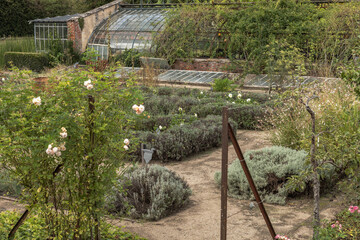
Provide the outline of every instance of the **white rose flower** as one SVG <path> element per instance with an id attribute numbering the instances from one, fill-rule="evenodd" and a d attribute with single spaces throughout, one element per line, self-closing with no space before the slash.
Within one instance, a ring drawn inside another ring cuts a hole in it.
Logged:
<path id="1" fill-rule="evenodd" d="M 87 87 L 90 83 L 91 85 L 91 80 L 89 78 L 88 80 L 84 82 L 84 86 L 86 86 Z"/>
<path id="2" fill-rule="evenodd" d="M 33 104 L 37 106 L 40 106 L 41 104 L 41 98 L 39 97 L 35 98 L 33 98 L 32 101 Z"/>
<path id="3" fill-rule="evenodd" d="M 48 149 L 52 149 L 52 144 L 49 144 L 48 147 Z"/>
<path id="4" fill-rule="evenodd" d="M 3 83 L 5 80 L 5 78 L 2 78 Z"/>
<path id="5" fill-rule="evenodd" d="M 240 92 L 237 96 L 237 97 L 239 100 L 242 96 Z"/>
<path id="6" fill-rule="evenodd" d="M 161 124 L 159 127 L 160 131 L 162 128 Z"/>
<path id="7" fill-rule="evenodd" d="M 235 104 L 235 102 L 232 102 L 232 104 Z"/>
<path id="8" fill-rule="evenodd" d="M 93 89 L 93 85 L 91 84 L 90 84 L 86 86 L 88 90 L 89 90 Z"/>
<path id="9" fill-rule="evenodd" d="M 46 151 L 46 152 L 48 155 L 52 155 L 53 153 L 54 152 L 50 149 L 52 148 L 48 148 Z"/>
<path id="10" fill-rule="evenodd" d="M 59 151 L 55 153 L 57 157 L 60 157 L 61 156 L 61 152 Z"/>
<path id="11" fill-rule="evenodd" d="M 141 111 L 141 114 L 145 109 L 146 108 L 142 105 L 139 106 L 139 111 Z"/>
<path id="12" fill-rule="evenodd" d="M 252 100 L 249 98 L 245 101 L 250 102 Z"/>
<path id="13" fill-rule="evenodd" d="M 66 128 L 62 127 L 61 130 L 63 132 L 67 132 Z"/>
<path id="14" fill-rule="evenodd" d="M 125 145 L 129 145 L 130 142 L 129 139 L 125 139 L 124 142 Z"/>
<path id="15" fill-rule="evenodd" d="M 195 113 L 194 116 L 197 117 L 198 117 L 197 113 Z"/>
<path id="16" fill-rule="evenodd" d="M 230 92 L 228 96 L 230 97 L 228 98 L 232 98 L 232 94 Z"/>
<path id="17" fill-rule="evenodd" d="M 54 153 L 57 153 L 59 149 L 56 147 L 55 147 L 52 149 Z"/>
<path id="18" fill-rule="evenodd" d="M 60 134 L 61 138 L 66 138 L 67 136 L 67 132 L 61 132 Z"/>
<path id="19" fill-rule="evenodd" d="M 65 143 L 63 143 L 59 146 L 60 150 L 61 151 L 65 151 L 66 150 Z"/>
<path id="20" fill-rule="evenodd" d="M 135 105 L 132 106 L 132 109 L 135 111 L 137 111 L 139 107 L 139 106 L 135 104 Z"/>
<path id="21" fill-rule="evenodd" d="M 203 94 L 203 91 L 201 91 L 200 94 Z"/>
<path id="22" fill-rule="evenodd" d="M 124 145 L 124 149 L 127 150 L 130 148 L 126 145 Z"/>

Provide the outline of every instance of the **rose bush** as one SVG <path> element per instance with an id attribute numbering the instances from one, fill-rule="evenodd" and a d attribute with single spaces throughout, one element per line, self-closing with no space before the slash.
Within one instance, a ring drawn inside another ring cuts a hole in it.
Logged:
<path id="1" fill-rule="evenodd" d="M 136 140 L 130 135 L 129 130 L 133 122 L 124 116 L 140 117 L 130 107 L 135 103 L 142 100 L 140 92 L 131 86 L 135 83 L 132 79 L 127 80 L 123 86 L 111 72 L 103 74 L 89 69 L 80 71 L 74 71 L 56 72 L 50 77 L 48 91 L 42 92 L 36 91 L 30 80 L 31 73 L 19 71 L 1 86 L 0 93 L 0 158 L 1 166 L 7 169 L 24 188 L 22 194 L 22 200 L 27 203 L 29 210 L 35 209 L 38 214 L 45 220 L 47 227 L 43 229 L 54 239 L 89 239 L 99 234 L 99 227 L 103 214 L 103 205 L 104 195 L 115 178 L 117 170 L 128 153 L 134 149 L 130 143 L 136 144 Z"/>

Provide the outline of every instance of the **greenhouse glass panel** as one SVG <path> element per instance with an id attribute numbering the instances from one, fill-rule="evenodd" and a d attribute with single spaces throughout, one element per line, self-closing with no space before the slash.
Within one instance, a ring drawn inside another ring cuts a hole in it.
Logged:
<path id="1" fill-rule="evenodd" d="M 62 42 L 63 46 L 67 40 L 67 24 L 65 23 L 35 23 L 34 26 L 34 31 L 35 43 L 36 51 L 41 52 L 49 51 L 50 41 L 56 40 L 60 40 Z"/>
<path id="2" fill-rule="evenodd" d="M 150 8 L 142 8 L 140 9 L 121 9 L 112 15 L 107 19 L 103 20 L 93 32 L 88 42 L 88 47 L 101 50 L 101 46 L 105 47 L 110 46 L 112 52 L 120 52 L 127 49 L 136 49 L 140 51 L 147 51 L 151 50 L 152 40 L 153 36 L 161 31 L 164 24 L 165 10 L 157 8 L 156 9 Z M 99 51 L 99 56 L 106 56 L 101 53 Z"/>

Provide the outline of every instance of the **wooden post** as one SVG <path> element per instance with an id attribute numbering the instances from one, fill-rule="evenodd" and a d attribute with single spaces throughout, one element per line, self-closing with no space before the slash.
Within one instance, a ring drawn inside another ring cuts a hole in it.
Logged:
<path id="1" fill-rule="evenodd" d="M 237 141 L 234 133 L 229 123 L 228 125 L 229 133 L 231 141 L 233 144 L 236 153 L 238 157 L 241 164 L 243 170 L 249 183 L 251 189 L 256 200 L 260 210 L 262 214 L 270 233 L 273 239 L 275 239 L 276 235 L 270 220 L 265 209 L 257 190 L 249 170 L 246 163 L 239 145 Z"/>
<path id="2" fill-rule="evenodd" d="M 222 114 L 222 156 L 221 177 L 221 230 L 220 239 L 222 240 L 226 240 L 227 234 L 227 192 L 228 186 L 227 188 L 228 168 L 228 108 L 224 106 Z"/>

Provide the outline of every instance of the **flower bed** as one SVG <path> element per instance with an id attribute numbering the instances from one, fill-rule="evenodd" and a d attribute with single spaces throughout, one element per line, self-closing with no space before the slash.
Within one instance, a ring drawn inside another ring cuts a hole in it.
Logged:
<path id="1" fill-rule="evenodd" d="M 223 93 L 207 91 L 203 91 L 196 89 L 161 87 L 157 88 L 141 87 L 141 89 L 144 94 L 144 104 L 146 107 L 146 113 L 140 117 L 133 119 L 135 134 L 141 142 L 149 144 L 155 149 L 155 154 L 154 158 L 164 161 L 169 161 L 173 160 L 178 161 L 189 155 L 203 151 L 211 148 L 220 146 L 221 142 L 222 118 L 221 118 L 223 106 L 231 109 L 230 114 L 230 122 L 236 132 L 237 128 L 246 129 L 256 129 L 259 121 L 265 114 L 267 106 L 272 104 L 271 98 L 267 94 L 231 92 Z M 136 158 L 140 159 L 140 147 L 135 154 Z"/>

